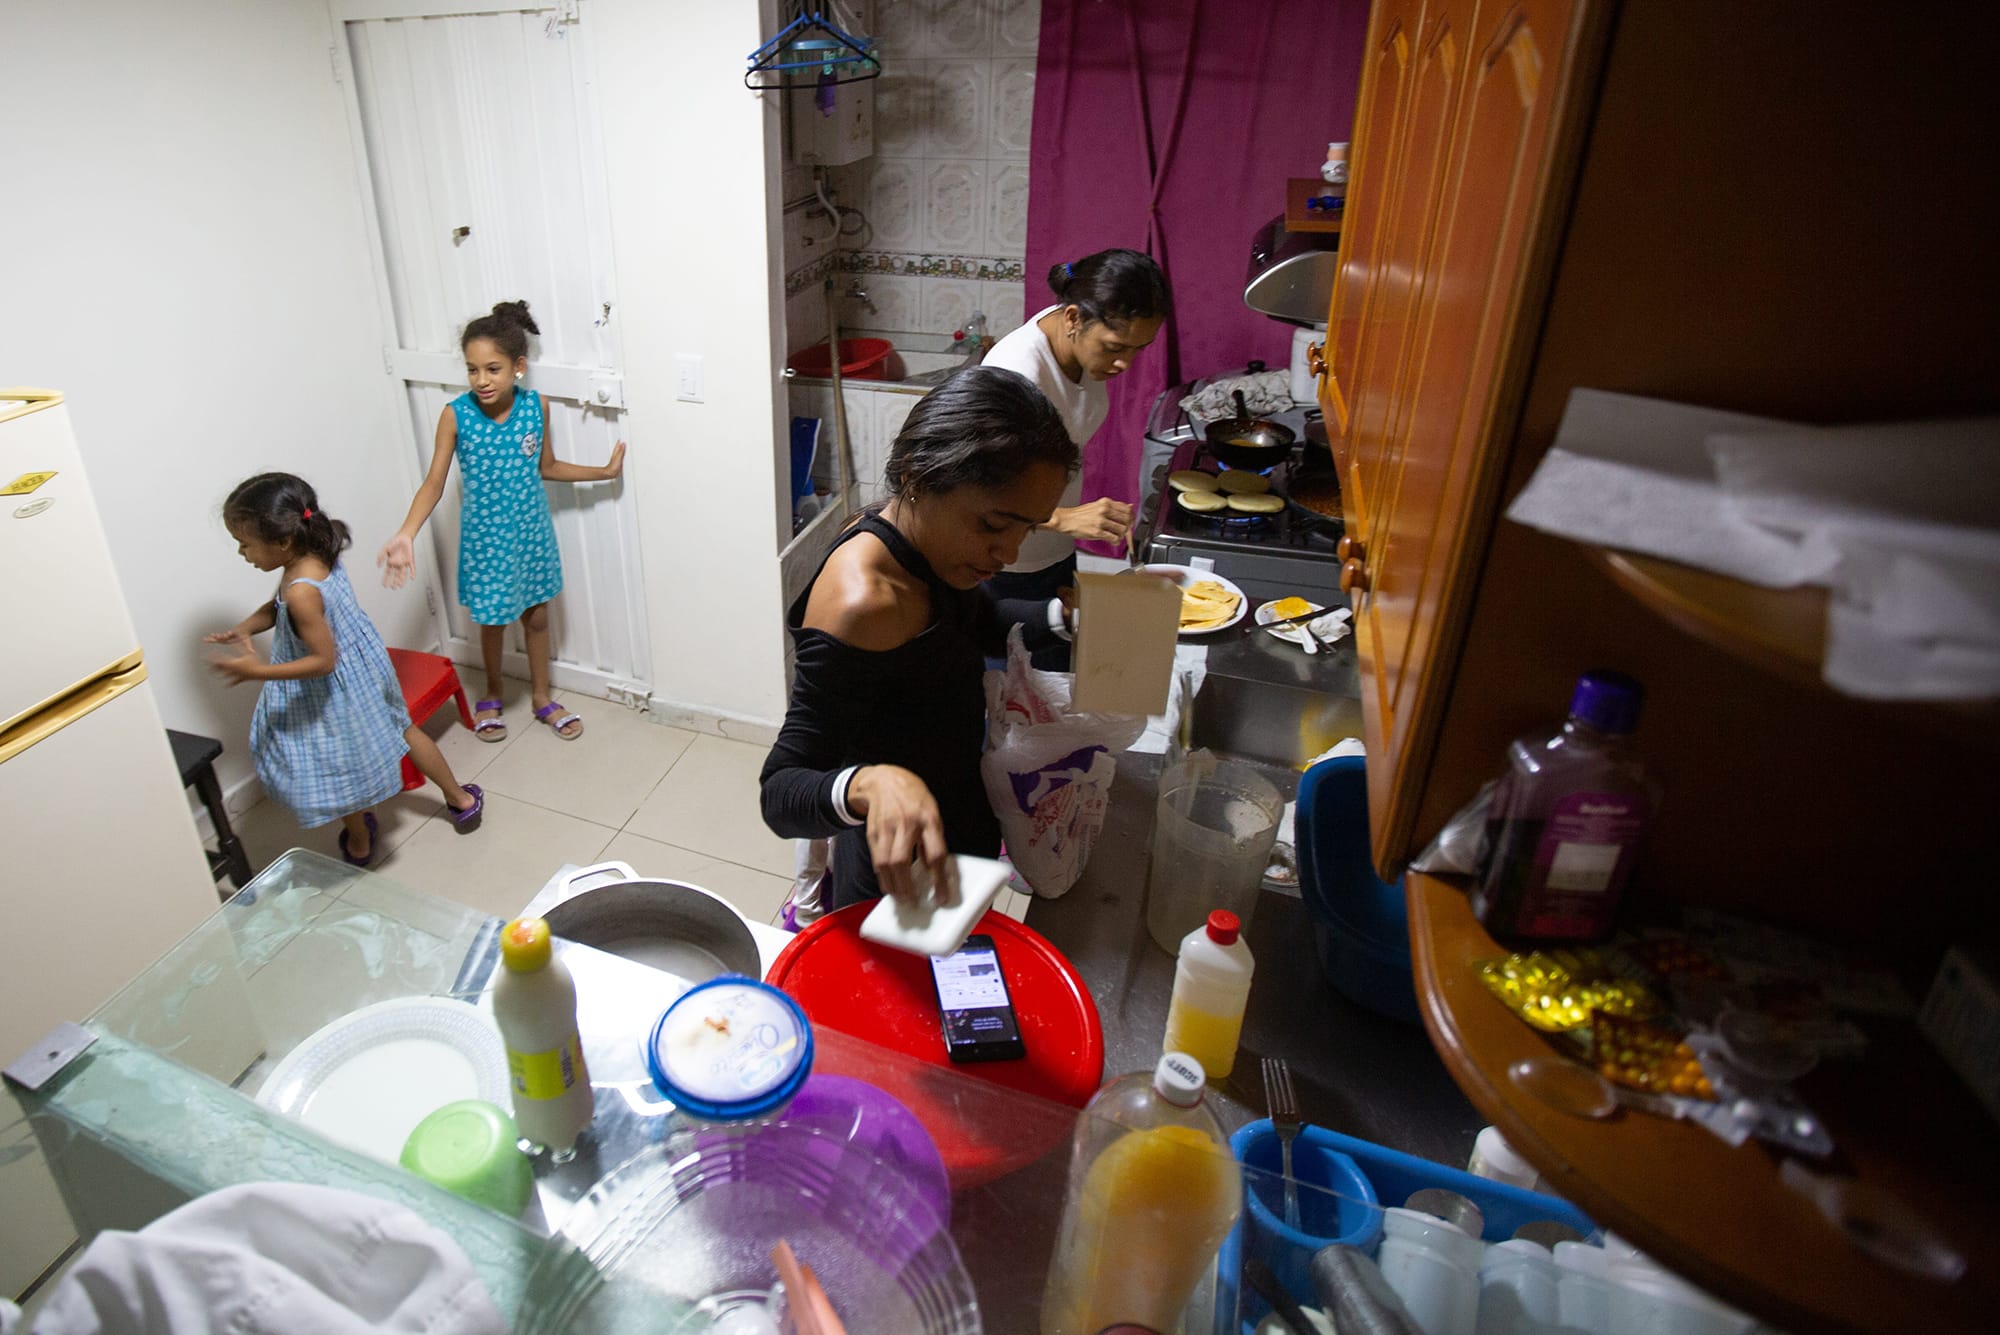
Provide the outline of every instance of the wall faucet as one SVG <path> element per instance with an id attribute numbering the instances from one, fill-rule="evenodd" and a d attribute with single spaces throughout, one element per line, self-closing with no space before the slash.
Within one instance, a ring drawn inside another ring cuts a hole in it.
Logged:
<path id="1" fill-rule="evenodd" d="M 875 305 L 870 298 L 869 293 L 863 288 L 858 279 L 852 279 L 845 293 L 847 298 L 859 301 L 872 314 L 878 313 Z"/>

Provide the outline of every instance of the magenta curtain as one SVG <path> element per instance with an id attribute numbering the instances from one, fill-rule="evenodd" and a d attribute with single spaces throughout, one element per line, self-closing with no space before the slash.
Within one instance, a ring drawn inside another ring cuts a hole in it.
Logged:
<path id="1" fill-rule="evenodd" d="M 1144 250 L 1160 263 L 1175 293 L 1175 316 L 1154 346 L 1110 386 L 1111 414 L 1086 453 L 1084 496 L 1136 500 L 1136 470 L 1146 414 L 1161 389 L 1188 378 L 1240 369 L 1255 357 L 1278 369 L 1288 365 L 1292 327 L 1250 311 L 1241 300 L 1250 242 L 1256 230 L 1283 211 L 1286 179 L 1317 175 L 1329 141 L 1349 140 L 1368 16 L 1365 0 L 1043 0 L 1032 132 L 1025 310 L 1030 315 L 1052 301 L 1044 278 L 1051 265 L 1115 245 Z"/>

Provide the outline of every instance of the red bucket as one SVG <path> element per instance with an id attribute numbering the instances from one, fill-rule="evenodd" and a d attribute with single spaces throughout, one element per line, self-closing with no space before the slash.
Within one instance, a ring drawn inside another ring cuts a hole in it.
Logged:
<path id="1" fill-rule="evenodd" d="M 991 936 L 1016 1012 L 1026 1054 L 1019 1060 L 953 1065 L 946 1056 L 939 1009 L 927 958 L 864 941 L 857 931 L 871 904 L 859 904 L 826 916 L 800 932 L 775 961 L 766 980 L 792 996 L 815 1024 L 916 1060 L 886 1069 L 848 1072 L 873 1082 L 910 1109 L 937 1143 L 954 1191 L 980 1185 L 1032 1162 L 1068 1141 L 1075 1114 L 1102 1084 L 1104 1054 L 1102 1028 L 1095 1004 L 1073 966 L 1040 935 L 1000 913 L 988 912 L 973 930 Z M 971 1080 L 992 1087 L 976 1099 L 967 1096 Z"/>
<path id="2" fill-rule="evenodd" d="M 888 340 L 877 338 L 841 339 L 841 373 L 844 378 L 882 380 L 887 377 L 887 364 L 894 347 Z M 831 376 L 831 358 L 828 344 L 822 343 L 800 351 L 789 360 L 788 366 L 796 375 L 823 378 Z"/>

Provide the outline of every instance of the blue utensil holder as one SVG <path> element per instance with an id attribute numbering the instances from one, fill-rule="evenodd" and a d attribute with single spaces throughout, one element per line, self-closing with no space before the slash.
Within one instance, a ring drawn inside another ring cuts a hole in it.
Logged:
<path id="1" fill-rule="evenodd" d="M 1308 1266 L 1315 1252 L 1336 1242 L 1372 1251 L 1381 1234 L 1381 1216 L 1374 1188 L 1353 1159 L 1334 1145 L 1334 1134 L 1315 1127 L 1303 1127 L 1293 1142 L 1293 1178 L 1302 1185 L 1298 1193 L 1300 1224 L 1296 1229 L 1284 1223 L 1281 1142 L 1270 1121 L 1266 1118 L 1241 1127 L 1230 1139 L 1234 1157 L 1254 1172 L 1245 1174 L 1243 1215 L 1225 1241 L 1219 1260 L 1217 1286 L 1217 1329 L 1228 1329 L 1231 1312 L 1242 1318 L 1248 1330 L 1270 1309 L 1253 1291 L 1238 1291 L 1243 1256 L 1261 1256 L 1287 1291 L 1305 1303 L 1314 1301 Z"/>
<path id="2" fill-rule="evenodd" d="M 1227 1237 L 1218 1259 L 1216 1329 L 1249 1335 L 1269 1308 L 1240 1281 L 1244 1255 L 1259 1255 L 1294 1299 L 1306 1306 L 1318 1306 L 1307 1268 L 1314 1252 L 1324 1245 L 1341 1242 L 1373 1255 L 1381 1236 L 1381 1208 L 1402 1205 L 1415 1191 L 1441 1187 L 1470 1199 L 1483 1212 L 1483 1241 L 1504 1242 L 1526 1223 L 1549 1220 L 1574 1228 L 1585 1240 L 1600 1241 L 1596 1223 L 1571 1203 L 1315 1126 L 1303 1126 L 1293 1146 L 1294 1177 L 1322 1189 L 1300 1191 L 1301 1231 L 1283 1224 L 1280 1144 L 1269 1119 L 1243 1125 L 1231 1138 L 1232 1153 L 1248 1168 L 1263 1170 L 1246 1174 L 1244 1216 Z M 1342 1198 L 1336 1209 L 1325 1194 L 1330 1189 Z M 1340 1235 L 1321 1234 L 1320 1229 L 1340 1229 Z"/>

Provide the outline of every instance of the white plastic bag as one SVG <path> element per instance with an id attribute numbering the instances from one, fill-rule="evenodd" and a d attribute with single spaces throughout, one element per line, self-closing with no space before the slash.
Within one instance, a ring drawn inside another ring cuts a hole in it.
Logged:
<path id="1" fill-rule="evenodd" d="M 989 743 L 981 765 L 983 783 L 1002 829 L 1008 860 L 1038 896 L 1059 897 L 1079 879 L 1102 829 L 1118 753 L 1128 749 L 1144 730 L 1147 721 L 1141 716 L 1069 713 L 1073 676 L 1031 668 L 1019 625 L 1010 630 L 1007 669 L 985 673 Z"/>

